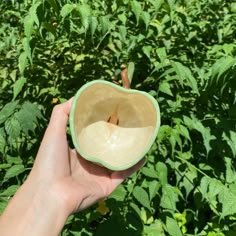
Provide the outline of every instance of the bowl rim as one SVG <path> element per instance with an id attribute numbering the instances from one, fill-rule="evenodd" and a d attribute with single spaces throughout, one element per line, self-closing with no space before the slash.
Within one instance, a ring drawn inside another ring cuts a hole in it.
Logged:
<path id="1" fill-rule="evenodd" d="M 127 169 L 128 169 L 133 166 L 141 160 L 150 149 L 155 141 L 161 124 L 161 118 L 159 105 L 157 101 L 151 95 L 146 92 L 133 89 L 130 89 L 124 88 L 119 85 L 103 80 L 95 80 L 88 82 L 82 86 L 81 87 L 77 92 L 74 97 L 72 102 L 71 109 L 69 117 L 69 125 L 72 138 L 72 141 L 76 150 L 82 158 L 83 158 L 89 161 L 96 163 L 114 171 L 121 171 Z M 89 156 L 83 153 L 78 144 L 75 131 L 74 128 L 74 119 L 76 104 L 81 94 L 89 87 L 95 84 L 105 84 L 115 88 L 129 94 L 141 94 L 150 99 L 154 106 L 156 111 L 156 122 L 154 131 L 151 139 L 148 145 L 147 146 L 139 156 L 128 164 L 123 165 L 118 167 L 110 164 L 100 159 L 95 157 Z"/>

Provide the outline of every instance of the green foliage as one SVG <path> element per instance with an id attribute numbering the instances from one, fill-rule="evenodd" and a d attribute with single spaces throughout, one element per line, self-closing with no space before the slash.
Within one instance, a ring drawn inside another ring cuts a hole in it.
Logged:
<path id="1" fill-rule="evenodd" d="M 161 109 L 162 123 L 156 142 L 148 154 L 145 166 L 122 185 L 107 199 L 106 204 L 111 211 L 105 215 L 100 214 L 95 205 L 86 211 L 70 217 L 63 231 L 62 235 L 155 235 L 208 235 L 235 235 L 236 199 L 236 134 L 235 130 L 236 110 L 235 56 L 236 52 L 235 34 L 236 30 L 236 3 L 232 0 L 225 1 L 221 0 L 150 0 L 146 1 L 128 0 L 117 1 L 57 0 L 13 0 L 0 2 L 2 15 L 0 22 L 0 181 L 0 212 L 4 209 L 7 202 L 24 180 L 30 170 L 54 103 L 63 101 L 71 97 L 86 82 L 97 79 L 120 82 L 120 74 L 123 63 L 128 67 L 129 77 L 134 89 L 147 91 L 158 100 Z"/>

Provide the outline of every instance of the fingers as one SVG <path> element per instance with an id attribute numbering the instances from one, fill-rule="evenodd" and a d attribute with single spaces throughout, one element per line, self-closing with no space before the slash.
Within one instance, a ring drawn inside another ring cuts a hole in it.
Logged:
<path id="1" fill-rule="evenodd" d="M 113 172 L 111 176 L 112 182 L 112 186 L 113 184 L 114 189 L 120 184 L 128 177 L 134 173 L 136 171 L 142 167 L 145 163 L 146 159 L 144 157 L 142 160 L 137 163 L 137 164 L 130 168 L 126 170 L 122 171 Z"/>
<path id="2" fill-rule="evenodd" d="M 67 123 L 71 108 L 73 97 L 66 102 L 55 106 L 52 113 L 49 124 L 48 129 L 49 132 L 54 134 L 55 135 L 67 134 L 66 133 L 66 127 Z"/>

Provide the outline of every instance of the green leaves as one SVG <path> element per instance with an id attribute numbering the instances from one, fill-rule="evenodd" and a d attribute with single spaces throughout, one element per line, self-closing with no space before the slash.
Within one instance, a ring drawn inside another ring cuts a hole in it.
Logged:
<path id="1" fill-rule="evenodd" d="M 177 223 L 175 219 L 172 218 L 167 216 L 166 222 L 167 232 L 170 234 L 168 235 L 175 236 L 183 236 L 182 232 L 181 232 Z"/>
<path id="2" fill-rule="evenodd" d="M 64 18 L 70 14 L 76 7 L 76 4 L 66 4 L 61 8 L 60 15 Z"/>
<path id="3" fill-rule="evenodd" d="M 120 82 L 121 64 L 128 66 L 128 75 L 132 88 L 146 91 L 158 100 L 161 110 L 161 127 L 156 141 L 146 158 L 148 162 L 139 172 L 123 183 L 106 201 L 111 213 L 99 219 L 93 207 L 83 213 L 74 215 L 65 228 L 63 235 L 79 234 L 94 235 L 104 235 L 104 230 L 98 231 L 98 225 L 104 224 L 108 235 L 114 233 L 114 226 L 125 235 L 230 235 L 235 226 L 236 152 L 236 141 L 235 122 L 236 118 L 235 47 L 236 12 L 234 4 L 229 1 L 209 1 L 199 0 L 179 1 L 150 0 L 146 1 L 130 0 L 108 2 L 100 1 L 76 1 L 36 0 L 34 1 L 1 1 L 0 6 L 2 14 L 0 21 L 0 177 L 1 186 L 0 201 L 0 211 L 6 206 L 8 199 L 25 179 L 37 152 L 46 124 L 43 120 L 49 120 L 52 108 L 55 103 L 64 101 L 73 96 L 79 87 L 87 82 L 98 78 L 106 80 Z"/>
<path id="4" fill-rule="evenodd" d="M 127 67 L 128 71 L 128 78 L 130 82 L 130 85 L 132 83 L 132 79 L 134 74 L 135 66 L 136 65 L 132 62 L 131 61 L 128 65 L 128 69 Z"/>
<path id="5" fill-rule="evenodd" d="M 187 85 L 191 88 L 193 93 L 199 94 L 197 82 L 196 80 L 193 76 L 191 72 L 187 67 L 182 64 L 178 62 L 172 62 L 171 64 L 174 69 L 176 73 L 177 78 L 182 86 L 185 84 L 183 83 L 187 83 Z"/>
<path id="6" fill-rule="evenodd" d="M 5 197 L 13 196 L 18 189 L 20 187 L 17 185 L 13 185 L 9 187 L 8 188 L 1 192 L 0 193 L 0 197 L 6 196 Z M 16 167 L 15 168 L 16 170 Z"/>
<path id="7" fill-rule="evenodd" d="M 139 23 L 139 20 L 142 13 L 142 7 L 140 3 L 141 2 L 139 2 L 135 0 L 131 2 L 131 8 L 135 15 L 137 24 Z"/>
<path id="8" fill-rule="evenodd" d="M 19 104 L 19 101 L 13 101 L 4 106 L 0 113 L 0 153 L 4 153 L 10 148 L 14 148 L 20 151 L 24 144 L 23 141 L 28 140 L 30 133 L 34 133 L 37 125 L 39 127 L 38 120 L 42 120 L 42 115 L 40 111 L 36 105 L 29 102 L 24 102 L 23 104 Z"/>
<path id="9" fill-rule="evenodd" d="M 19 122 L 22 130 L 26 135 L 29 135 L 29 131 L 34 132 L 35 128 L 38 124 L 38 120 L 42 119 L 43 118 L 41 113 L 37 106 L 38 105 L 33 104 L 29 102 L 25 102 L 22 106 L 20 110 L 15 114 L 15 116 Z"/>
<path id="10" fill-rule="evenodd" d="M 14 101 L 9 103 L 8 103 L 4 106 L 0 112 L 0 124 L 4 123 L 15 111 L 18 105 L 19 101 Z"/>
<path id="11" fill-rule="evenodd" d="M 18 95 L 22 90 L 26 82 L 26 78 L 22 77 L 20 78 L 16 81 L 16 82 L 13 87 L 13 100 L 15 100 Z"/>
<path id="12" fill-rule="evenodd" d="M 207 178 L 208 177 L 203 177 L 201 182 L 200 189 L 203 196 L 206 200 L 210 202 L 211 206 L 215 208 L 214 210 L 218 210 L 221 214 L 220 213 L 221 218 L 223 218 L 227 216 L 233 215 L 236 213 L 236 209 L 235 205 L 236 197 L 235 185 L 234 184 L 229 187 L 228 187 L 220 182 L 219 180 Z M 217 208 L 217 200 L 222 206 L 222 207 L 219 211 Z"/>
<path id="13" fill-rule="evenodd" d="M 13 116 L 5 122 L 5 127 L 6 133 L 8 137 L 9 142 L 13 143 L 18 138 L 20 134 L 21 129 L 20 128 L 20 124 L 16 118 L 17 117 Z"/>
<path id="14" fill-rule="evenodd" d="M 134 189 L 133 194 L 136 200 L 143 206 L 149 210 L 151 209 L 150 202 L 147 192 L 141 187 L 140 186 L 136 186 Z"/>
<path id="15" fill-rule="evenodd" d="M 18 64 L 19 70 L 21 75 L 23 75 L 25 69 L 27 65 L 28 60 L 27 59 L 27 54 L 26 52 L 22 52 L 19 57 Z"/>
<path id="16" fill-rule="evenodd" d="M 167 209 L 175 211 L 176 209 L 176 205 L 179 199 L 179 191 L 178 189 L 173 187 L 169 185 L 165 185 L 162 189 L 162 193 L 160 205 L 162 207 L 165 209 Z"/>
<path id="17" fill-rule="evenodd" d="M 23 165 L 19 164 L 20 165 L 15 165 L 8 169 L 4 177 L 4 181 L 10 180 L 9 179 L 17 176 L 25 171 L 25 169 Z"/>
<path id="18" fill-rule="evenodd" d="M 41 1 L 35 1 L 31 7 L 30 7 L 28 15 L 24 18 L 24 32 L 27 38 L 30 39 L 31 35 L 32 35 L 33 31 L 34 24 L 36 24 L 38 27 L 40 23 L 39 20 L 37 13 L 37 8 L 42 4 Z"/>
<path id="19" fill-rule="evenodd" d="M 81 18 L 82 26 L 84 27 L 85 31 L 85 33 L 88 29 L 90 24 L 92 24 L 92 25 L 91 29 L 95 31 L 94 28 L 94 20 L 90 20 L 89 22 L 89 18 L 91 15 L 91 10 L 89 6 L 90 5 L 84 4 L 83 5 L 79 5 L 77 8 L 80 14 Z"/>
<path id="20" fill-rule="evenodd" d="M 185 124 L 190 128 L 188 129 L 193 129 L 201 133 L 203 140 L 204 145 L 206 149 L 207 153 L 208 154 L 211 149 L 211 147 L 210 142 L 216 138 L 214 135 L 212 135 L 209 128 L 205 127 L 204 126 L 201 122 L 194 117 L 192 115 L 191 119 L 188 117 L 184 117 L 184 120 Z"/>
<path id="21" fill-rule="evenodd" d="M 165 164 L 161 162 L 158 162 L 156 166 L 156 168 L 158 175 L 159 180 L 162 186 L 165 187 L 167 184 L 168 183 L 167 178 L 167 168 Z"/>

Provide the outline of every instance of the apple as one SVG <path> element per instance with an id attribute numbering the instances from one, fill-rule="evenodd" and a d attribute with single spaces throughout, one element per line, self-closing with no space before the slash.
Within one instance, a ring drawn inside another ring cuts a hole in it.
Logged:
<path id="1" fill-rule="evenodd" d="M 122 170 L 127 169 L 134 165 L 142 159 L 151 147 L 156 138 L 160 125 L 160 112 L 158 103 L 152 96 L 145 92 L 124 88 L 113 83 L 101 80 L 96 80 L 86 84 L 80 88 L 74 98 L 71 109 L 69 121 L 73 144 L 80 155 L 87 160 L 103 166 L 111 170 Z"/>

